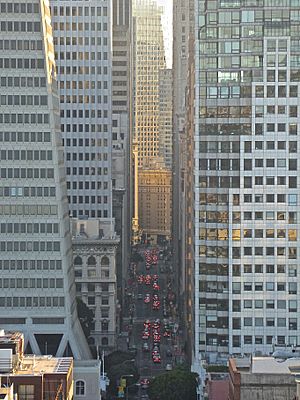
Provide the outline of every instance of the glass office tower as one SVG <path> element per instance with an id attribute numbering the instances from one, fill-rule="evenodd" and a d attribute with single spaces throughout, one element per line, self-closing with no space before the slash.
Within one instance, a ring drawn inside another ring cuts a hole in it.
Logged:
<path id="1" fill-rule="evenodd" d="M 299 203 L 300 199 L 298 158 L 299 136 L 300 23 L 300 0 L 196 0 L 195 5 L 195 30 L 194 175 L 194 215 L 195 309 L 195 352 L 206 356 L 211 363 L 225 360 L 228 354 L 271 353 L 273 345 L 300 345 L 299 292 Z"/>

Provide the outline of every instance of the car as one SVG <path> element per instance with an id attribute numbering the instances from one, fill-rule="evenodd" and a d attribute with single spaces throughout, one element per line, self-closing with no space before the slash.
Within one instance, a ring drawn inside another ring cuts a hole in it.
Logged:
<path id="1" fill-rule="evenodd" d="M 166 364 L 166 368 L 165 366 L 166 371 L 171 371 L 172 369 L 172 365 L 170 364 Z"/>
<path id="2" fill-rule="evenodd" d="M 144 378 L 140 380 L 140 382 L 141 388 L 146 390 L 149 386 L 150 382 L 150 380 L 146 378 Z"/>
<path id="3" fill-rule="evenodd" d="M 150 264 L 146 264 L 146 269 L 148 272 L 151 268 L 151 265 Z"/>
<path id="4" fill-rule="evenodd" d="M 158 356 L 154 355 L 152 358 L 153 362 L 156 363 L 161 363 L 161 357 L 157 355 Z"/>
<path id="5" fill-rule="evenodd" d="M 138 279 L 138 283 L 141 284 L 144 282 L 144 276 L 143 275 L 139 275 L 137 281 Z"/>
<path id="6" fill-rule="evenodd" d="M 159 300 L 158 294 L 154 294 L 153 296 L 153 300 L 157 300 L 155 301 Z"/>
<path id="7" fill-rule="evenodd" d="M 143 298 L 143 294 L 142 293 L 138 293 L 138 297 L 137 295 L 138 300 L 142 300 Z"/>
<path id="8" fill-rule="evenodd" d="M 167 349 L 166 353 L 167 357 L 172 357 L 172 353 L 171 349 Z"/>
<path id="9" fill-rule="evenodd" d="M 142 348 L 143 352 L 149 352 L 150 350 L 150 348 L 147 342 L 144 342 Z"/>
<path id="10" fill-rule="evenodd" d="M 152 308 L 154 310 L 159 310 L 160 306 L 160 302 L 158 301 L 153 301 Z"/>
<path id="11" fill-rule="evenodd" d="M 151 295 L 147 293 L 144 298 L 144 303 L 146 304 L 150 303 L 151 299 L 150 296 Z"/>
<path id="12" fill-rule="evenodd" d="M 151 326 L 151 323 L 149 319 L 148 319 L 144 321 L 144 328 L 148 327 L 150 330 Z"/>
<path id="13" fill-rule="evenodd" d="M 160 328 L 160 324 L 159 324 L 156 322 L 155 321 L 152 325 L 152 328 L 155 329 L 159 330 Z"/>
<path id="14" fill-rule="evenodd" d="M 146 285 L 150 285 L 151 283 L 151 275 L 146 275 L 144 279 L 144 281 Z"/>
<path id="15" fill-rule="evenodd" d="M 150 336 L 150 333 L 146 331 L 143 331 L 142 335 L 142 339 L 144 340 L 148 340 Z"/>
<path id="16" fill-rule="evenodd" d="M 156 282 L 157 282 L 159 278 L 157 274 L 154 274 L 152 277 L 153 281 Z"/>
<path id="17" fill-rule="evenodd" d="M 154 282 L 152 288 L 153 286 L 153 290 L 158 291 L 160 290 L 160 287 L 157 282 Z"/>
<path id="18" fill-rule="evenodd" d="M 154 343 L 160 343 L 161 339 L 161 336 L 159 335 L 154 335 L 153 340 Z"/>

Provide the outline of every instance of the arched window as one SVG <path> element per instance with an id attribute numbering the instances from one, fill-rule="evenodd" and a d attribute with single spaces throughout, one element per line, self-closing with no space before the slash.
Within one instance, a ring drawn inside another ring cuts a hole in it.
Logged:
<path id="1" fill-rule="evenodd" d="M 90 256 L 87 261 L 87 264 L 90 266 L 94 266 L 96 265 L 96 261 L 95 257 L 91 256 Z"/>
<path id="2" fill-rule="evenodd" d="M 82 265 L 82 258 L 78 256 L 76 256 L 74 260 L 74 265 Z"/>
<path id="3" fill-rule="evenodd" d="M 107 337 L 103 337 L 101 341 L 102 346 L 107 346 L 108 344 L 108 338 Z"/>
<path id="4" fill-rule="evenodd" d="M 104 267 L 108 267 L 109 265 L 109 258 L 105 256 L 103 258 L 102 256 L 101 262 L 101 266 Z"/>
<path id="5" fill-rule="evenodd" d="M 77 380 L 75 383 L 75 391 L 76 395 L 79 395 L 84 396 L 85 394 L 85 382 L 81 380 Z"/>

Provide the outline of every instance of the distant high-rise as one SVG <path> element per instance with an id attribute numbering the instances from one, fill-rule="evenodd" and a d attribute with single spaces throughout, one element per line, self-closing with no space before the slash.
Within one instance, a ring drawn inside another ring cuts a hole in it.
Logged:
<path id="1" fill-rule="evenodd" d="M 57 92 L 52 32 L 49 6 L 47 0 L 34 0 L 30 2 L 16 3 L 12 1 L 1 2 L 0 22 L 1 36 L 0 83 L 1 87 L 0 124 L 1 170 L 0 193 L 1 200 L 0 209 L 0 268 L 1 272 L 0 317 L 0 326 L 8 330 L 24 331 L 27 350 L 36 354 L 74 355 L 77 359 L 90 357 L 89 350 L 78 320 L 76 310 L 74 275 L 71 268 L 71 241 L 59 117 L 59 100 Z"/>
<path id="2" fill-rule="evenodd" d="M 70 210 L 73 217 L 112 218 L 112 190 L 111 163 L 112 141 L 111 127 L 112 121 L 112 92 L 111 85 L 112 63 L 112 4 L 106 0 L 77 1 L 59 0 L 51 0 L 51 5 L 53 20 L 53 27 L 59 84 L 60 100 L 61 126 L 64 143 L 65 161 L 67 177 L 67 185 Z"/>
<path id="3" fill-rule="evenodd" d="M 270 1 L 211 0 L 195 2 L 194 80 L 194 115 L 188 126 L 195 127 L 192 133 L 194 166 L 193 171 L 194 203 L 191 212 L 193 219 L 193 239 L 195 298 L 195 356 L 206 355 L 211 363 L 225 360 L 228 354 L 270 353 L 275 345 L 300 345 L 299 293 L 300 287 L 299 259 L 300 253 L 299 220 L 299 107 L 300 57 L 299 2 Z"/>
<path id="4" fill-rule="evenodd" d="M 134 29 L 134 51 L 133 55 L 134 65 L 134 138 L 138 145 L 138 158 L 139 166 L 143 167 L 159 157 L 159 80 L 160 71 L 166 67 L 165 62 L 164 44 L 161 18 L 162 14 L 162 7 L 159 7 L 155 1 L 151 0 L 135 0 L 133 7 Z"/>

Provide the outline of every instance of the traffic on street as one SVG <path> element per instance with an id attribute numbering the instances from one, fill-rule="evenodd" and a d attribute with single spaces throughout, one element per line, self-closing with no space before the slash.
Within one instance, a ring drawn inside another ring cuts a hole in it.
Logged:
<path id="1" fill-rule="evenodd" d="M 128 331 L 127 350 L 135 352 L 136 356 L 136 364 L 140 375 L 139 390 L 134 399 L 148 399 L 146 391 L 151 380 L 156 376 L 166 371 L 172 370 L 177 363 L 181 363 L 183 359 L 183 352 L 176 306 L 176 294 L 172 289 L 174 285 L 173 269 L 170 263 L 172 255 L 168 249 L 156 246 L 139 246 L 136 250 L 142 261 L 131 263 L 128 270 L 128 278 L 126 292 L 126 300 L 129 312 L 124 328 Z"/>

